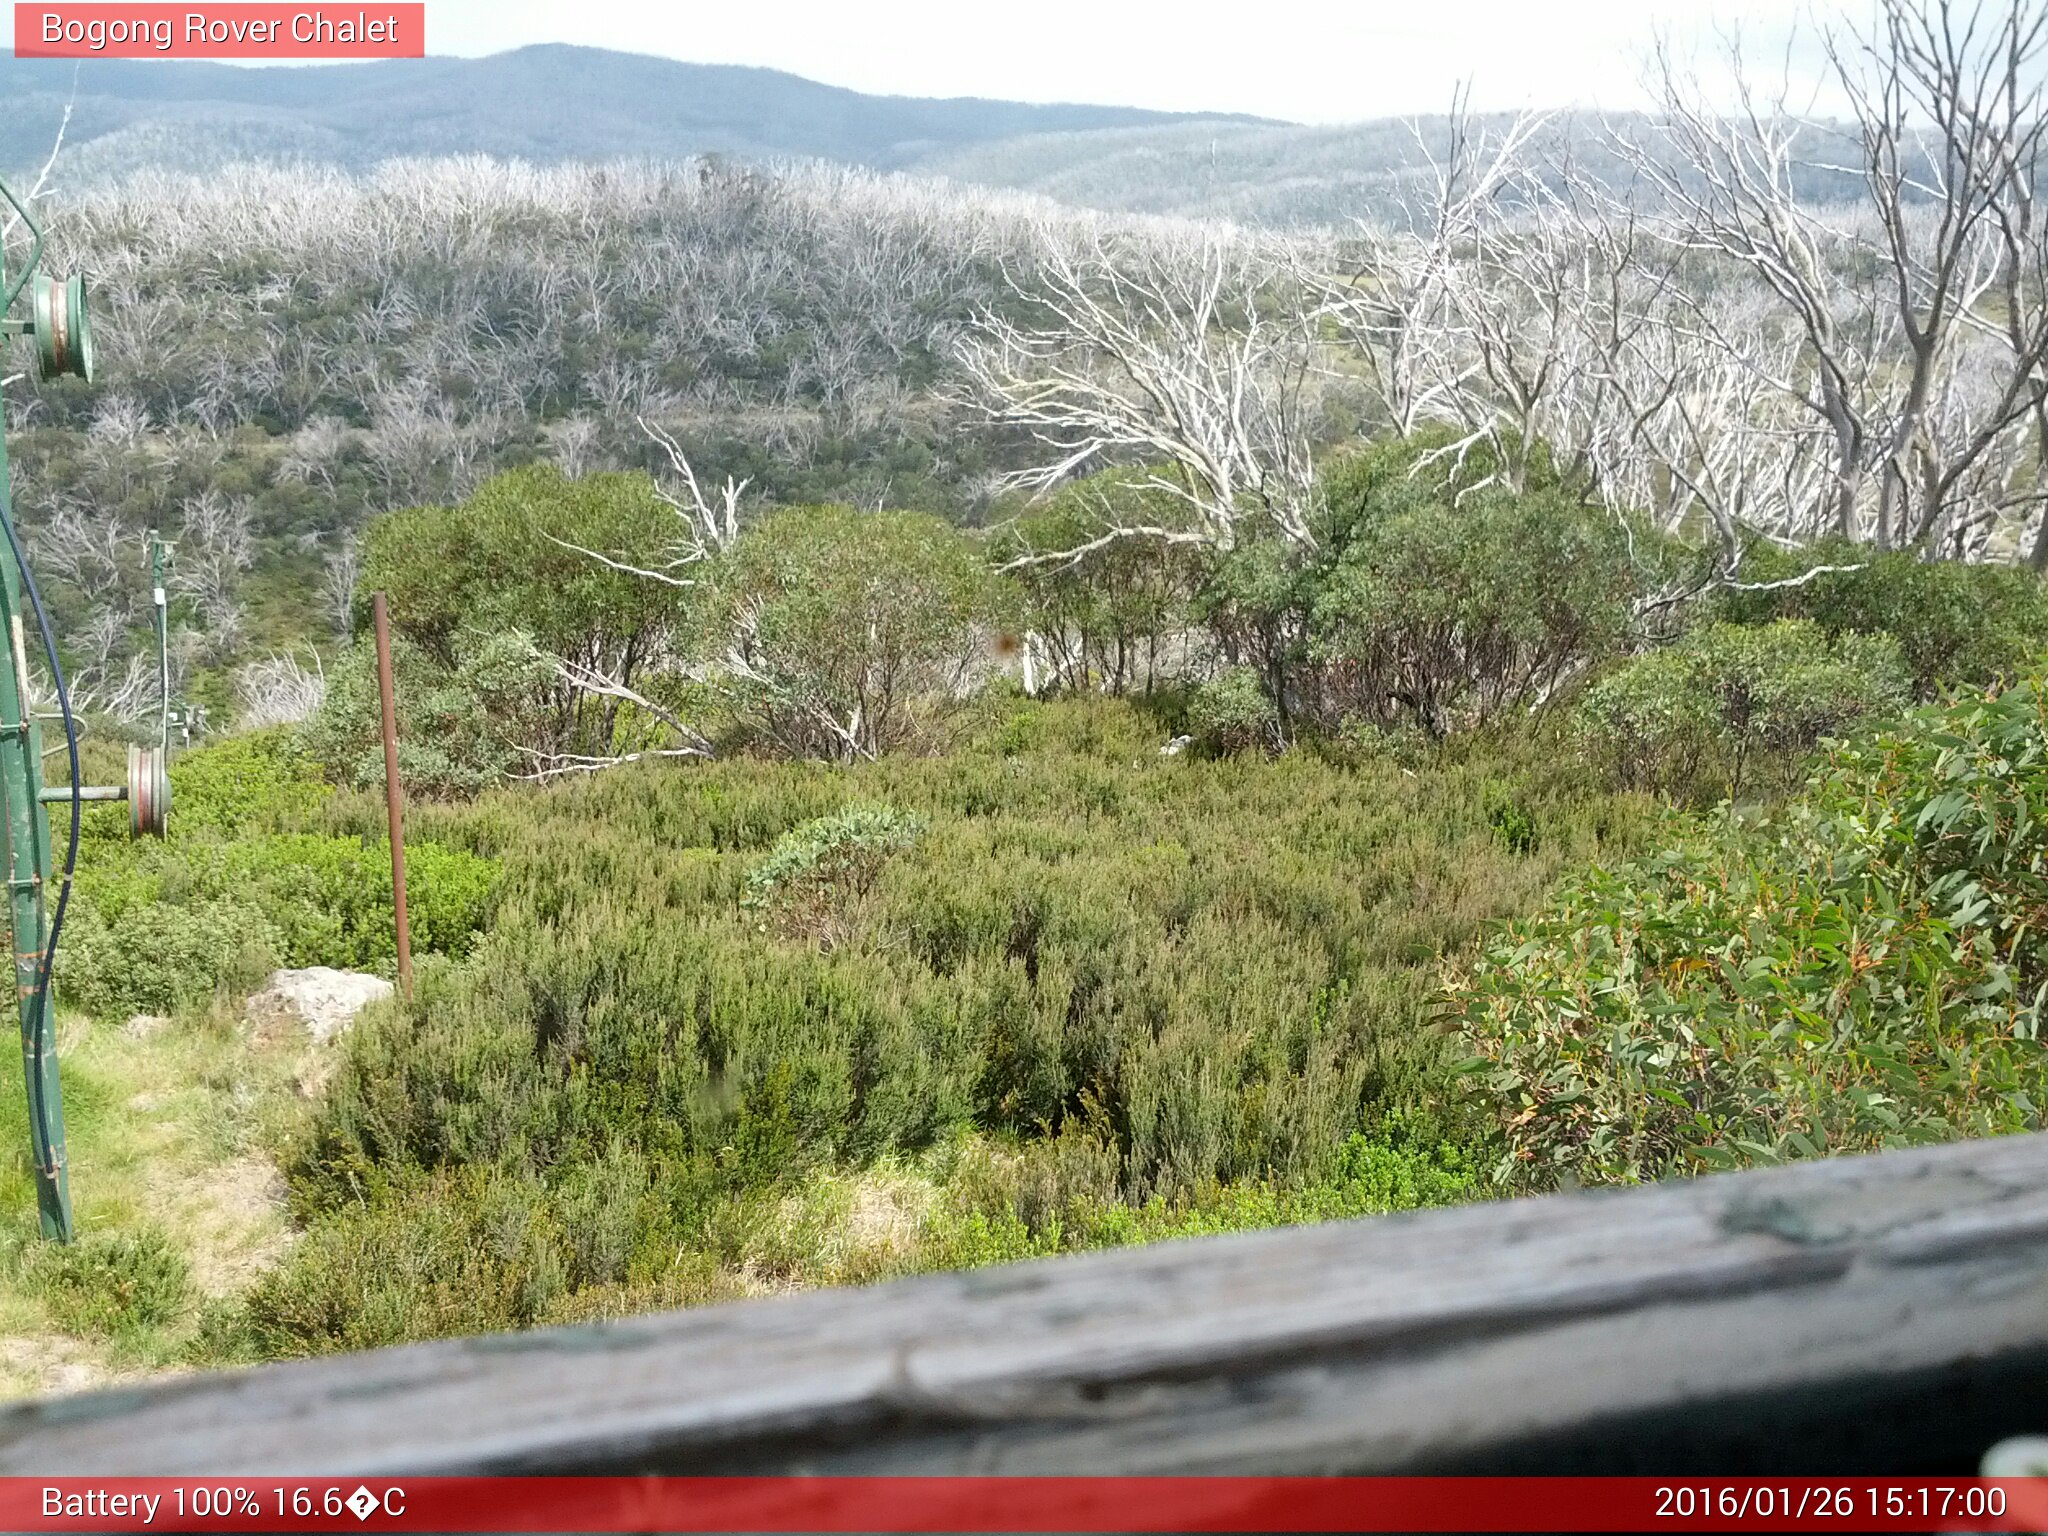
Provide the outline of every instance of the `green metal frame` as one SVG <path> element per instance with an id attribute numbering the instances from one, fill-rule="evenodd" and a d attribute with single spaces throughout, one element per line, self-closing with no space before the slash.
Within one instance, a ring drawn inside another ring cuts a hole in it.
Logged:
<path id="1" fill-rule="evenodd" d="M 167 761 L 170 746 L 171 706 L 169 683 L 166 546 L 159 532 L 151 530 L 150 549 L 153 617 L 158 653 L 159 687 L 159 749 Z"/>
<path id="2" fill-rule="evenodd" d="M 0 539 L 0 634 L 5 636 L 9 655 L 0 672 L 0 840 L 3 844 L 33 1159 L 42 1235 L 66 1243 L 75 1234 L 69 1190 L 53 995 L 46 990 L 38 1000 L 38 985 L 48 941 L 52 865 L 49 820 L 43 808 L 42 739 L 29 688 L 23 574 L 11 556 L 12 542 Z M 0 320 L 34 276 L 44 248 L 43 231 L 26 208 L 1 181 L 0 198 L 25 222 L 33 243 L 20 275 L 8 280 L 4 251 L 0 251 Z M 12 525 L 13 513 L 4 428 L 4 402 L 0 402 L 0 519 Z"/>

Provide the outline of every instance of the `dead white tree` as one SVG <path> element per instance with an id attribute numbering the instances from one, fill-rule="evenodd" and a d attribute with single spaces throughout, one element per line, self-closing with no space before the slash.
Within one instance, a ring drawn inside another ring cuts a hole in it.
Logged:
<path id="1" fill-rule="evenodd" d="M 32 205 L 47 194 L 50 178 L 58 162 L 75 106 L 78 72 L 75 66 L 71 92 L 62 111 L 50 150 L 21 201 L 24 206 Z M 4 224 L 0 224 L 0 257 L 4 257 L 7 244 L 14 237 L 22 222 L 19 213 L 9 209 Z M 0 378 L 0 390 L 25 378 L 24 373 L 13 373 Z M 0 259 L 0 266 L 10 265 L 4 259 Z"/>
<path id="2" fill-rule="evenodd" d="M 318 710 L 326 695 L 326 681 L 318 653 L 313 651 L 313 668 L 307 669 L 294 652 L 276 653 L 236 668 L 232 678 L 240 706 L 240 724 L 248 730 L 298 724 L 310 718 Z"/>
<path id="3" fill-rule="evenodd" d="M 1877 533 L 1879 543 L 1923 544 L 1954 511 L 1953 493 L 2040 398 L 2042 364 L 2048 357 L 2048 311 L 2040 291 L 2039 231 L 2032 228 L 2035 194 L 2042 169 L 2044 39 L 2048 39 L 2048 9 L 2034 0 L 1978 0 L 1968 5 L 1883 0 L 1873 33 L 1829 39 L 1830 59 L 1854 103 L 1863 175 L 1881 232 L 1876 245 L 1890 276 L 1890 296 L 1906 356 L 1903 387 L 1884 442 Z M 1977 410 L 1941 412 L 1937 396 L 1951 393 L 1972 328 L 1987 330 L 2009 345 L 1996 383 L 1970 393 Z M 2003 307 L 2002 323 L 1992 324 L 1986 305 Z"/>
<path id="4" fill-rule="evenodd" d="M 277 472 L 280 479 L 321 488 L 332 495 L 336 488 L 336 470 L 350 443 L 352 434 L 346 423 L 331 414 L 319 414 L 309 417 L 291 436 L 286 452 L 279 462 Z"/>
<path id="5" fill-rule="evenodd" d="M 34 552 L 41 565 L 76 589 L 99 609 L 118 605 L 123 586 L 131 579 L 138 563 L 131 539 L 112 521 L 95 519 L 77 507 L 68 504 L 58 507 L 52 517 L 33 537 Z"/>
<path id="6" fill-rule="evenodd" d="M 708 758 L 714 755 L 712 743 L 675 711 L 601 671 L 561 658 L 536 652 L 552 666 L 558 679 L 574 693 L 629 706 L 675 734 L 676 745 L 653 746 L 612 754 L 581 754 L 537 749 L 523 745 L 518 748 L 529 764 L 522 777 L 536 781 L 594 772 L 639 761 L 680 758 Z"/>
<path id="7" fill-rule="evenodd" d="M 1527 153 L 1548 119 L 1524 113 L 1496 131 L 1479 123 L 1469 110 L 1469 87 L 1454 95 L 1438 146 L 1420 122 L 1410 128 L 1428 170 L 1418 193 L 1404 194 L 1391 221 L 1358 220 L 1350 259 L 1334 271 L 1315 261 L 1297 275 L 1320 302 L 1319 313 L 1352 345 L 1382 419 L 1403 438 L 1430 422 L 1456 422 L 1480 438 L 1500 424 L 1480 379 L 1522 405 L 1524 415 L 1546 382 L 1505 332 L 1526 317 L 1510 304 L 1528 300 L 1531 292 L 1510 295 L 1485 279 L 1498 276 L 1484 242 L 1500 231 L 1502 202 L 1526 192 Z M 1531 226 L 1541 236 L 1548 225 Z"/>
<path id="8" fill-rule="evenodd" d="M 72 88 L 62 110 L 50 150 L 21 200 L 24 205 L 31 205 L 47 195 L 51 176 L 57 165 L 75 107 L 78 72 L 75 67 Z M 10 211 L 5 223 L 0 225 L 0 244 L 13 236 L 21 223 L 21 214 Z"/>
<path id="9" fill-rule="evenodd" d="M 320 590 L 320 609 L 336 637 L 346 637 L 352 632 L 354 621 L 354 602 L 361 566 L 360 545 L 354 537 L 344 537 L 338 548 L 327 556 L 323 563 Z"/>
<path id="10" fill-rule="evenodd" d="M 1031 270 L 1008 275 L 1010 298 L 1030 319 L 987 308 L 957 349 L 974 404 L 994 423 L 1021 428 L 1047 451 L 1043 464 L 1008 478 L 1013 486 L 1041 491 L 1087 469 L 1129 462 L 1152 468 L 1146 484 L 1178 502 L 1188 514 L 1182 524 L 1112 522 L 1089 547 L 1127 538 L 1202 544 L 1224 552 L 1237 546 L 1252 519 L 1266 524 L 1291 547 L 1312 548 L 1313 458 L 1308 424 L 1318 349 L 1307 306 L 1294 299 L 1286 253 L 1251 238 L 1206 228 L 1182 240 L 1148 233 L 1112 236 L 1047 228 Z"/>
<path id="11" fill-rule="evenodd" d="M 170 577 L 171 588 L 191 600 L 210 650 L 221 657 L 232 654 L 242 631 L 242 615 L 239 592 L 241 576 L 255 561 L 252 509 L 246 499 L 228 499 L 210 489 L 185 504 L 177 553 Z"/>
<path id="12" fill-rule="evenodd" d="M 749 481 L 728 478 L 714 499 L 707 495 L 679 442 L 665 429 L 636 417 L 637 425 L 664 452 L 672 477 L 657 481 L 657 497 L 676 514 L 678 529 L 667 558 L 658 566 L 650 567 L 548 535 L 549 541 L 614 570 L 685 590 L 701 585 L 704 564 L 731 547 L 739 536 L 742 503 Z"/>
<path id="13" fill-rule="evenodd" d="M 2037 0 L 1883 0 L 1870 30 L 1829 32 L 1823 46 L 1852 110 L 1848 130 L 1798 114 L 1782 90 L 1766 96 L 1737 64 L 1739 111 L 1717 112 L 1665 51 L 1658 54 L 1659 142 L 1617 133 L 1611 142 L 1674 213 L 1670 237 L 1688 250 L 1731 263 L 1776 300 L 1775 320 L 1799 340 L 1793 367 L 1771 381 L 1825 428 L 1831 456 L 1825 494 L 1829 529 L 1885 547 L 1926 545 L 1946 527 L 1982 521 L 1963 493 L 2012 481 L 1989 461 L 2013 441 L 2012 425 L 2038 412 L 2048 345 L 2034 195 L 2042 169 L 2041 70 L 2048 15 Z M 1957 394 L 1957 370 L 1986 361 L 1962 359 L 1973 332 L 1996 334 L 2005 348 L 1996 383 Z M 1862 188 L 1858 210 L 1818 204 L 1810 188 L 1822 178 Z M 1739 356 L 1751 339 L 1714 337 Z"/>

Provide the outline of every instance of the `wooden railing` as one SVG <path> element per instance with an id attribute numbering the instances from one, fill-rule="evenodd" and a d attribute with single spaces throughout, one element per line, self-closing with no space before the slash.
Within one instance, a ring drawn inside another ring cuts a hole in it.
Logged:
<path id="1" fill-rule="evenodd" d="M 437 1343 L 21 1404 L 0 1413 L 0 1473 L 910 1472 L 1073 1473 L 1480 1471 L 1967 1472 L 1994 1439 L 2048 1429 L 2048 1134 L 1727 1175 L 1625 1192 L 1586 1193 L 1187 1242 L 659 1315 L 600 1326 Z"/>

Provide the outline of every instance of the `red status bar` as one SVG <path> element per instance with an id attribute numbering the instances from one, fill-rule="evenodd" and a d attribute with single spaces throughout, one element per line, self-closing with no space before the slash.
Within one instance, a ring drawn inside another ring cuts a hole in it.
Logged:
<path id="1" fill-rule="evenodd" d="M 1796 1531 L 2048 1531 L 2048 1478 L 1308 1478 L 1158 1477 L 282 1478 L 0 1478 L 0 1527 L 10 1531 L 726 1532 L 1325 1532 Z"/>
<path id="2" fill-rule="evenodd" d="M 370 3 L 366 5 L 308 5 L 245 3 L 185 5 L 105 3 L 14 4 L 15 56 L 25 58 L 202 58 L 319 59 L 424 57 L 425 48 L 425 3 Z"/>

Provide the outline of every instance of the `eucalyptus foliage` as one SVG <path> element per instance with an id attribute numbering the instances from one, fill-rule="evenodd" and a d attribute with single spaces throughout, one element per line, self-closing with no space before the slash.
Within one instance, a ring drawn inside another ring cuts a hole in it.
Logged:
<path id="1" fill-rule="evenodd" d="M 1474 1056 L 1469 1083 L 1496 1110 L 1506 1149 L 1495 1176 L 1512 1187 L 1642 1180 L 1713 1168 L 2039 1128 L 2048 1099 L 2048 1056 L 2039 1035 L 2048 968 L 2048 683 L 2038 671 L 2006 693 L 1920 709 L 1895 726 L 1832 749 L 1808 792 L 1760 826 L 1724 819 L 1681 828 L 1665 854 L 1570 881 L 1534 919 L 1510 927 L 1452 994 Z"/>
<path id="2" fill-rule="evenodd" d="M 368 638 L 370 596 L 385 591 L 394 632 L 431 663 L 432 686 L 452 685 L 475 696 L 468 708 L 495 716 L 497 731 L 539 752 L 610 750 L 627 708 L 619 698 L 580 691 L 550 665 L 520 669 L 505 645 L 516 636 L 535 654 L 632 687 L 686 650 L 692 632 L 694 590 L 633 573 L 664 569 L 673 557 L 678 521 L 645 475 L 604 474 L 572 479 L 545 464 L 502 473 L 456 504 L 402 509 L 373 519 L 364 534 L 354 616 L 359 645 Z"/>
<path id="3" fill-rule="evenodd" d="M 522 749 L 552 738 L 545 700 L 553 685 L 553 671 L 526 631 L 514 630 L 473 636 L 452 666 L 405 638 L 393 638 L 393 662 L 399 773 L 407 792 L 412 796 L 444 797 L 472 795 L 529 766 Z M 333 664 L 323 702 L 301 730 L 302 743 L 336 783 L 357 789 L 381 788 L 385 774 L 381 703 L 373 644 L 359 640 Z"/>
<path id="4" fill-rule="evenodd" d="M 1150 690 L 1186 671 L 1194 623 L 1192 607 L 1208 571 L 1209 557 L 1196 543 L 1177 541 L 1191 532 L 1188 507 L 1149 470 L 1118 468 L 1080 479 L 1020 515 L 1006 529 L 992 556 L 1016 581 L 1024 594 L 1024 621 L 1046 651 L 1049 675 L 1042 687 L 1078 690 L 1095 687 L 1111 694 Z"/>
<path id="5" fill-rule="evenodd" d="M 742 907 L 759 911 L 784 933 L 809 934 L 828 944 L 851 924 L 851 915 L 843 909 L 869 892 L 890 857 L 912 846 L 924 828 L 925 820 L 887 805 L 856 805 L 799 825 L 779 839 L 766 858 L 747 872 Z"/>

